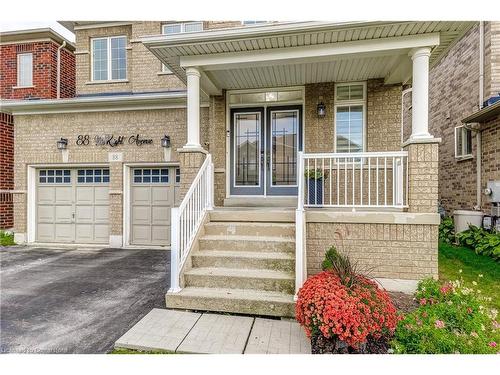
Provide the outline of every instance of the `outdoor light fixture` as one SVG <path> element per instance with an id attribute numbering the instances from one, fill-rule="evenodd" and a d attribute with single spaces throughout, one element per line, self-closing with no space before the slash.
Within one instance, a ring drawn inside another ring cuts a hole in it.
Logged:
<path id="1" fill-rule="evenodd" d="M 169 148 L 171 147 L 170 136 L 165 135 L 162 139 L 161 137 L 161 146 L 164 148 Z"/>
<path id="2" fill-rule="evenodd" d="M 318 117 L 324 117 L 326 114 L 326 107 L 324 103 L 323 102 L 319 102 L 317 106 L 317 113 Z"/>
<path id="3" fill-rule="evenodd" d="M 61 139 L 57 141 L 57 149 L 60 150 L 66 150 L 67 148 L 68 143 L 68 139 L 64 138 L 61 138 Z"/>

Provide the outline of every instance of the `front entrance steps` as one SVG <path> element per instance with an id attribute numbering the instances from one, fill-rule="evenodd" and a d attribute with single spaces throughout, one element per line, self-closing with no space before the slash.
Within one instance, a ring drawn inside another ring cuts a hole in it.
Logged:
<path id="1" fill-rule="evenodd" d="M 224 207 L 280 207 L 295 208 L 297 205 L 297 197 L 295 196 L 290 197 L 286 196 L 260 196 L 244 197 L 232 196 L 234 197 L 224 198 Z"/>
<path id="2" fill-rule="evenodd" d="M 203 229 L 203 235 L 198 239 L 198 244 L 191 255 L 191 268 L 184 271 L 184 287 L 179 293 L 166 293 L 167 308 L 237 313 L 270 316 L 294 317 L 295 261 L 295 234 L 294 211 L 263 209 L 217 209 L 209 213 L 210 219 Z"/>

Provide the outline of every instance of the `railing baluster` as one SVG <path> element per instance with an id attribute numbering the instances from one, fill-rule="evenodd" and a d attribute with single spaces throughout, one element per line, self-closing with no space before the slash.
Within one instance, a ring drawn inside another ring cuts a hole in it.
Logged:
<path id="1" fill-rule="evenodd" d="M 310 197 L 311 193 L 310 192 L 311 184 L 309 183 L 310 171 L 310 160 L 308 157 L 307 162 L 307 177 L 308 175 L 307 182 L 307 204 L 310 205 Z"/>
<path id="2" fill-rule="evenodd" d="M 336 160 L 336 165 L 337 173 L 336 177 L 337 193 L 337 204 L 339 207 L 340 203 L 340 165 L 338 157 Z"/>
<path id="3" fill-rule="evenodd" d="M 332 205 L 333 205 L 332 198 L 332 181 L 333 177 L 332 172 L 332 158 L 329 158 L 329 204 Z"/>
<path id="4" fill-rule="evenodd" d="M 353 156 L 352 161 L 352 205 L 354 206 L 356 205 L 355 198 L 355 159 Z"/>
<path id="5" fill-rule="evenodd" d="M 347 186 L 347 159 L 345 156 L 344 161 L 344 174 L 345 172 L 344 181 L 344 185 L 345 183 L 344 190 L 344 202 L 347 207 L 347 197 L 348 193 Z"/>
<path id="6" fill-rule="evenodd" d="M 379 206 L 379 158 L 377 155 L 376 160 L 376 206 Z"/>
<path id="7" fill-rule="evenodd" d="M 371 206 L 371 157 L 366 158 L 368 159 L 368 205 Z"/>
<path id="8" fill-rule="evenodd" d="M 315 200 L 314 204 L 317 205 L 317 186 L 317 180 L 318 182 L 317 175 L 317 158 L 314 158 L 314 175 L 315 187 L 314 196 Z"/>
<path id="9" fill-rule="evenodd" d="M 322 158 L 322 172 L 321 172 L 323 177 L 322 180 L 322 199 L 321 201 L 323 205 L 325 204 L 324 195 L 326 174 L 324 172 L 324 158 Z"/>
<path id="10" fill-rule="evenodd" d="M 384 157 L 384 205 L 387 206 L 387 157 Z"/>
<path id="11" fill-rule="evenodd" d="M 360 205 L 363 206 L 363 158 L 360 158 Z"/>

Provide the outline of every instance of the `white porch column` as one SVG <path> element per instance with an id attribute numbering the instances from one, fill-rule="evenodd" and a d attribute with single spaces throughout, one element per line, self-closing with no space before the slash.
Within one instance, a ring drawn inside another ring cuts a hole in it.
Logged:
<path id="1" fill-rule="evenodd" d="M 187 142 L 184 148 L 201 148 L 200 141 L 200 77 L 201 75 L 199 69 L 194 67 L 190 67 L 186 69 L 187 83 Z"/>
<path id="2" fill-rule="evenodd" d="M 428 139 L 433 137 L 429 132 L 429 114 L 428 98 L 429 94 L 429 58 L 432 50 L 428 47 L 413 49 L 410 53 L 413 62 L 412 95 L 412 132 L 410 140 L 423 139 Z"/>

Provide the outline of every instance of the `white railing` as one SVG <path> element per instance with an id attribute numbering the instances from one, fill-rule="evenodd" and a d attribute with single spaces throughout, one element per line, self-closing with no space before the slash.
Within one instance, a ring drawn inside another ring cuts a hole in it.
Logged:
<path id="1" fill-rule="evenodd" d="M 180 272 L 189 254 L 192 244 L 208 210 L 213 209 L 214 195 L 213 165 L 211 155 L 208 154 L 203 164 L 198 172 L 189 189 L 179 206 L 171 209 L 171 277 L 170 292 L 176 292 L 180 291 Z"/>
<path id="2" fill-rule="evenodd" d="M 336 153 L 313 153 L 307 154 L 299 151 L 298 159 L 299 167 L 299 177 L 298 208 L 309 207 L 374 208 L 402 208 L 407 207 L 408 193 L 408 155 L 406 151 L 391 152 Z"/>

